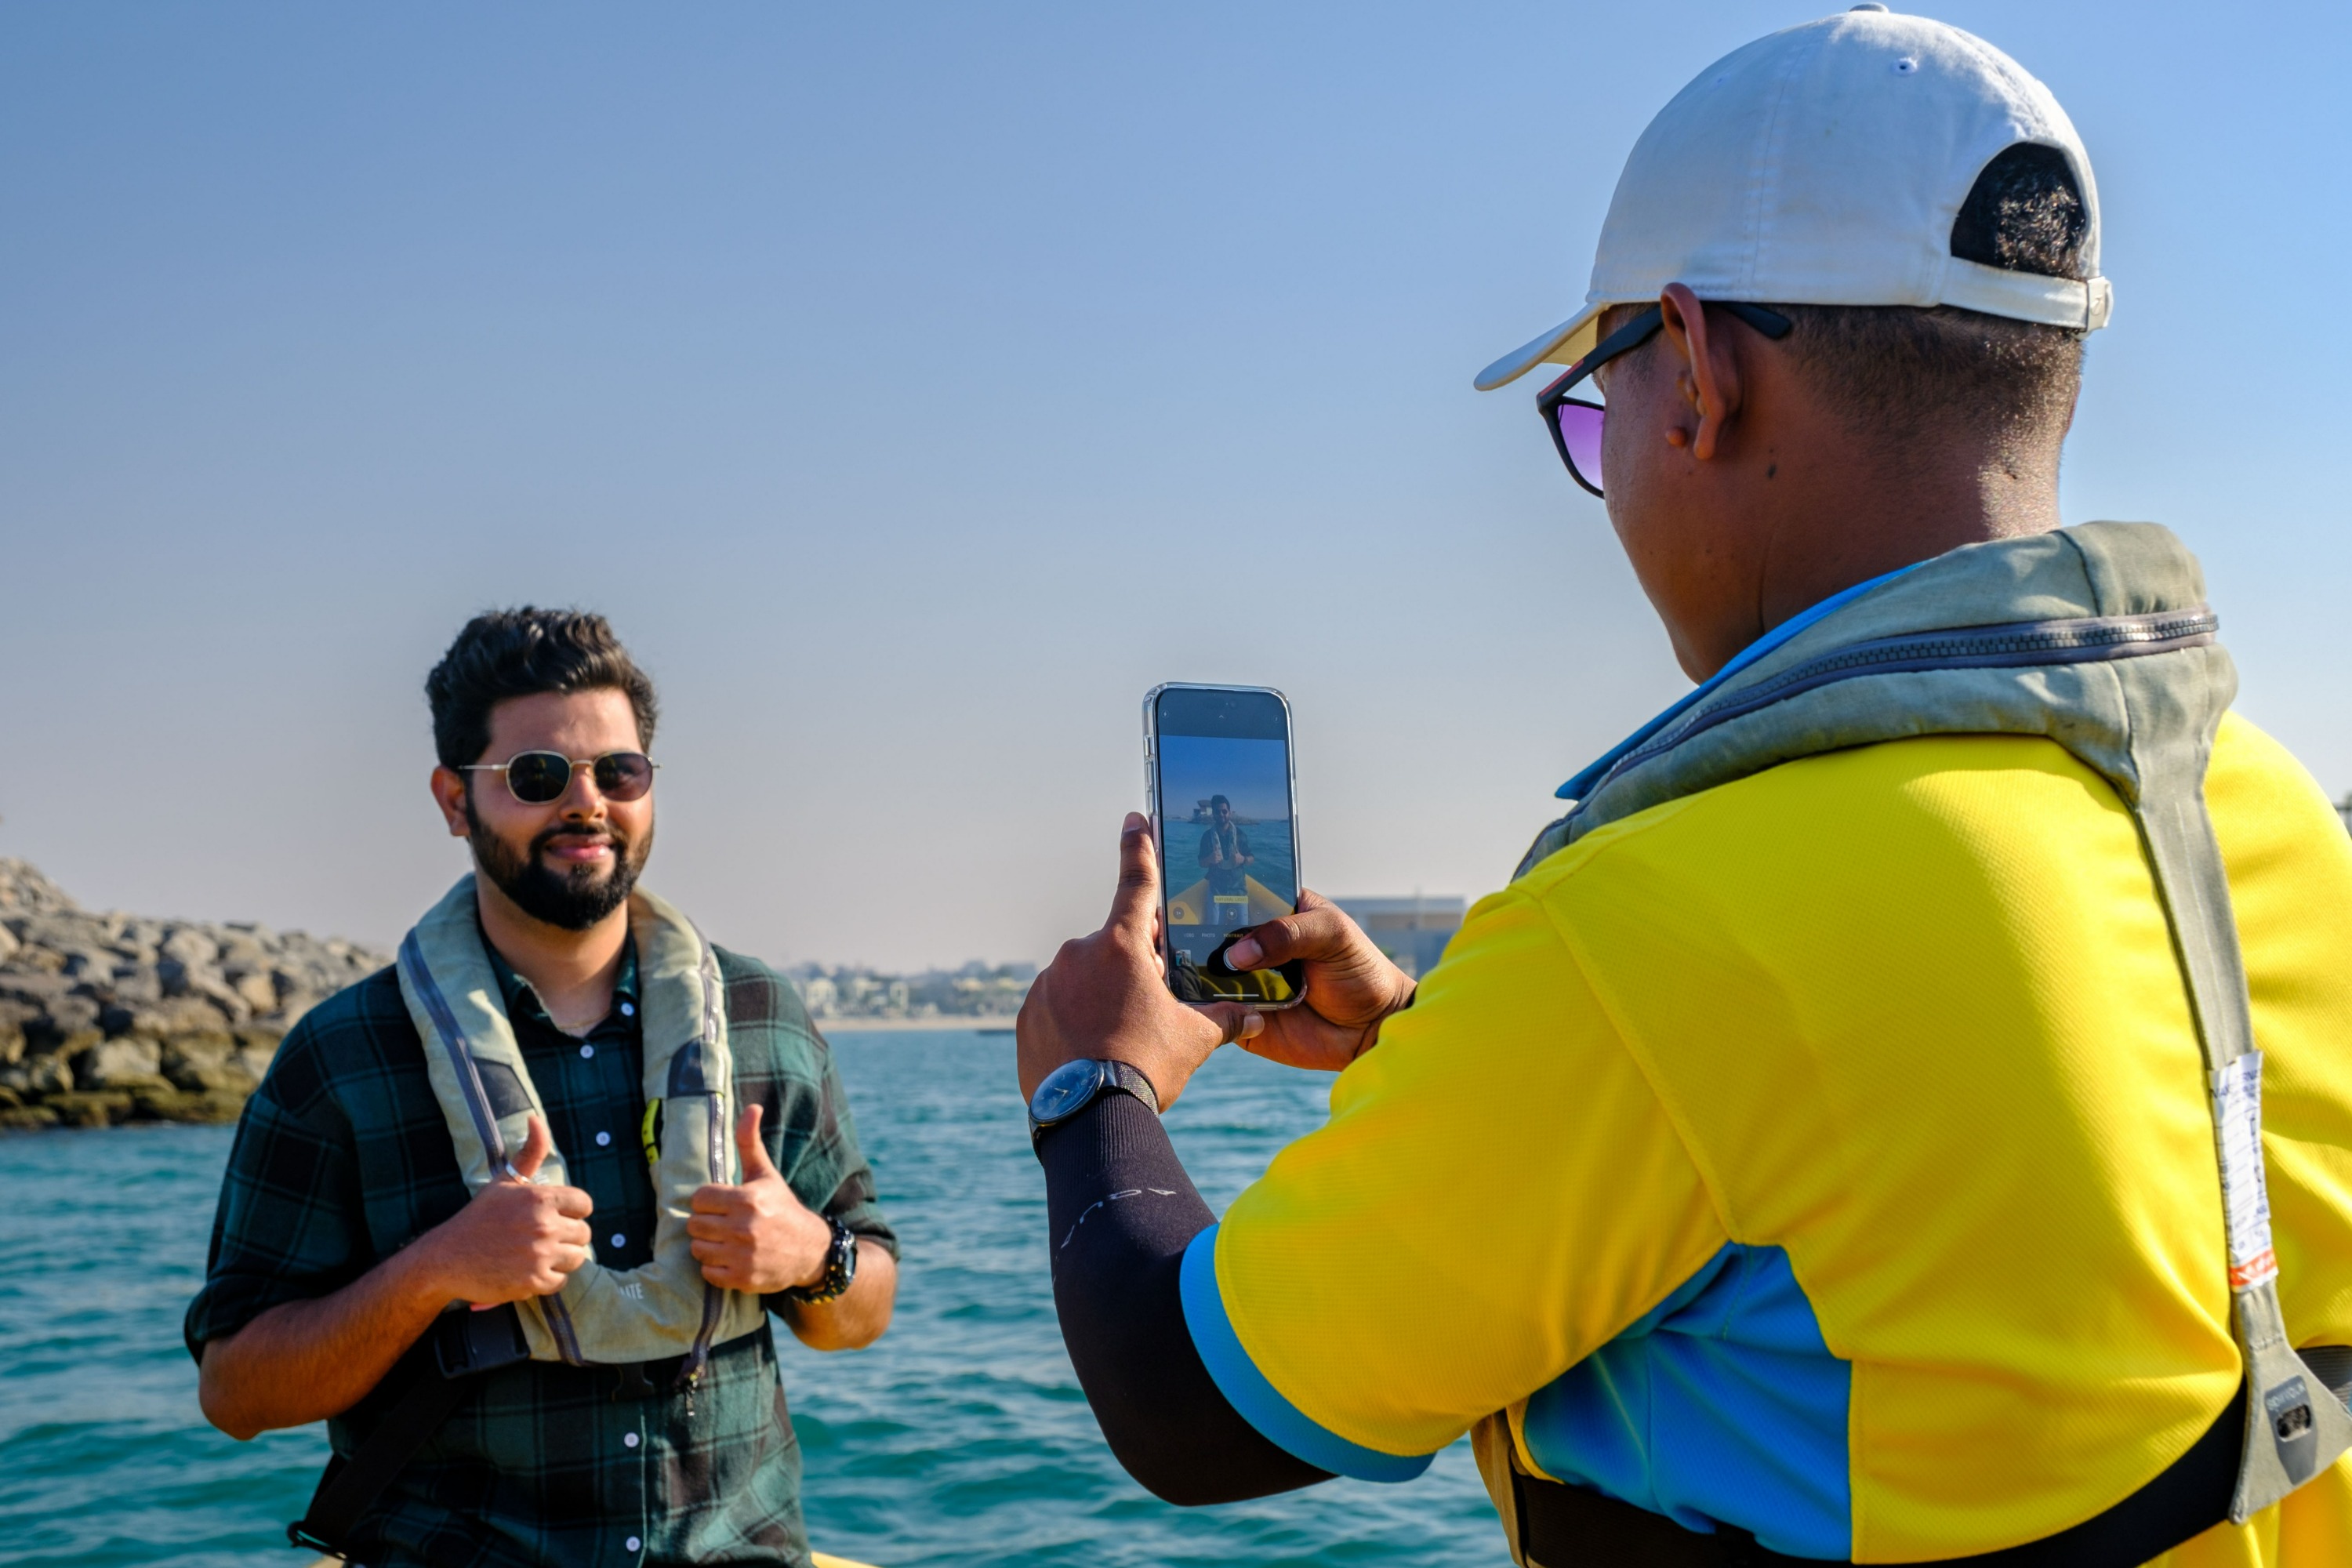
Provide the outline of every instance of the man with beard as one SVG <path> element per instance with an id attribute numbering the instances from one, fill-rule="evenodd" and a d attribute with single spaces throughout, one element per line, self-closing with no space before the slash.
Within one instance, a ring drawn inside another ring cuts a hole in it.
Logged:
<path id="1" fill-rule="evenodd" d="M 476 868 L 404 941 L 399 963 L 326 1001 L 295 1026 L 246 1110 L 226 1177 L 206 1278 L 185 1321 L 206 1417 L 236 1438 L 325 1419 L 335 1455 L 295 1539 L 373 1563 L 807 1563 L 796 1447 L 784 1407 L 768 1313 L 816 1350 L 861 1348 L 887 1327 L 895 1294 L 897 1241 L 880 1212 L 833 1062 L 788 983 L 761 963 L 709 945 L 683 915 L 635 885 L 653 845 L 655 691 L 601 616 L 528 608 L 482 615 L 467 626 L 426 682 L 438 754 L 432 794 Z"/>
<path id="2" fill-rule="evenodd" d="M 1255 861 L 1247 838 L 1234 820 L 1229 798 L 1221 793 L 1211 799 L 1212 821 L 1200 841 L 1197 855 L 1211 893 L 1211 923 L 1219 926 L 1235 926 L 1247 924 L 1248 866 Z"/>

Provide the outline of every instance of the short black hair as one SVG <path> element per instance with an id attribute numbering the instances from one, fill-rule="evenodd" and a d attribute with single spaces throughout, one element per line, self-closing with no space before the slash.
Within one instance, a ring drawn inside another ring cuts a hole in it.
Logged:
<path id="1" fill-rule="evenodd" d="M 604 616 L 585 611 L 544 609 L 527 605 L 478 614 L 465 626 L 425 681 L 438 761 L 453 771 L 479 761 L 489 744 L 490 711 L 501 700 L 542 693 L 617 689 L 627 695 L 635 715 L 640 747 L 651 750 L 658 710 L 653 682 L 630 657 Z"/>
<path id="2" fill-rule="evenodd" d="M 1826 385 L 1851 422 L 1898 438 L 1958 426 L 2007 443 L 2042 443 L 2063 433 L 2079 391 L 2084 330 L 2029 321 L 1958 308 L 1779 306 L 1796 324 L 1787 342 L 1793 356 Z M 2089 230 L 2089 210 L 2068 158 L 2060 148 L 2016 142 L 1990 160 L 1955 217 L 1949 241 L 1952 257 L 1998 268 L 2079 280 L 2085 277 L 2084 247 Z"/>
<path id="3" fill-rule="evenodd" d="M 2044 443 L 2063 431 L 2079 388 L 2084 330 L 2016 320 L 1958 307 L 1776 305 L 1795 325 L 1784 346 L 1853 425 L 1894 440 L 1960 427 L 2006 446 Z M 2090 212 L 2065 153 L 2040 143 L 2014 143 L 1987 162 L 1956 216 L 1948 244 L 1953 257 L 2001 269 L 2084 279 Z M 1638 302 L 1613 307 L 1600 322 L 1603 336 L 1643 306 Z"/>

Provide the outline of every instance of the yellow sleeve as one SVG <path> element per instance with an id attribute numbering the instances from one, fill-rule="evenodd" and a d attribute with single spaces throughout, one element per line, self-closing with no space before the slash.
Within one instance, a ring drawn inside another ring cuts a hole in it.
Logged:
<path id="1" fill-rule="evenodd" d="M 1196 1340 L 1235 1346 L 1247 1366 L 1211 1371 L 1262 1431 L 1308 1421 L 1350 1446 L 1385 1455 L 1429 1455 L 1481 1417 L 1528 1397 L 1657 1304 L 1728 1240 L 1692 1160 L 1539 902 L 1517 887 L 1480 902 L 1421 988 L 1414 1006 L 1387 1022 L 1381 1043 L 1336 1080 L 1328 1124 L 1286 1148 L 1231 1208 L 1213 1240 L 1213 1289 L 1186 1293 Z M 1251 1386 L 1292 1408 L 1270 1423 L 1245 1405 Z"/>

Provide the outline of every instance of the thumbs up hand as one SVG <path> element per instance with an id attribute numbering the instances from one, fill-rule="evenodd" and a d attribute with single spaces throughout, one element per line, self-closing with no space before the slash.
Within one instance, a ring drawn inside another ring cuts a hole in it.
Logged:
<path id="1" fill-rule="evenodd" d="M 832 1235 L 830 1225 L 801 1204 L 772 1161 L 761 1135 L 763 1108 L 753 1104 L 745 1109 L 735 1128 L 742 1168 L 740 1184 L 707 1184 L 694 1194 L 688 1227 L 693 1255 L 701 1264 L 705 1279 L 719 1287 L 766 1294 L 792 1287 L 814 1285 L 823 1279 Z"/>
<path id="2" fill-rule="evenodd" d="M 587 1192 L 569 1185 L 538 1184 L 535 1178 L 553 1146 L 543 1121 L 532 1115 L 525 1142 L 510 1162 L 517 1179 L 499 1178 L 481 1188 L 456 1215 L 417 1238 L 417 1261 L 428 1269 L 442 1300 L 463 1300 L 482 1307 L 555 1293 L 588 1257 L 593 1203 Z"/>

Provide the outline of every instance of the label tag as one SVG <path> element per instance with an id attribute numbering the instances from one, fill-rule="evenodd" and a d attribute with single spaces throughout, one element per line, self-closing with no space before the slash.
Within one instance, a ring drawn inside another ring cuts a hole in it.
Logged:
<path id="1" fill-rule="evenodd" d="M 2258 1049 L 2238 1057 L 2214 1072 L 2215 1120 L 2219 1136 L 2230 1262 L 2230 1283 L 2233 1291 L 2246 1289 L 2276 1277 L 2278 1270 L 2273 1245 L 2261 1137 L 2261 1053 Z"/>

